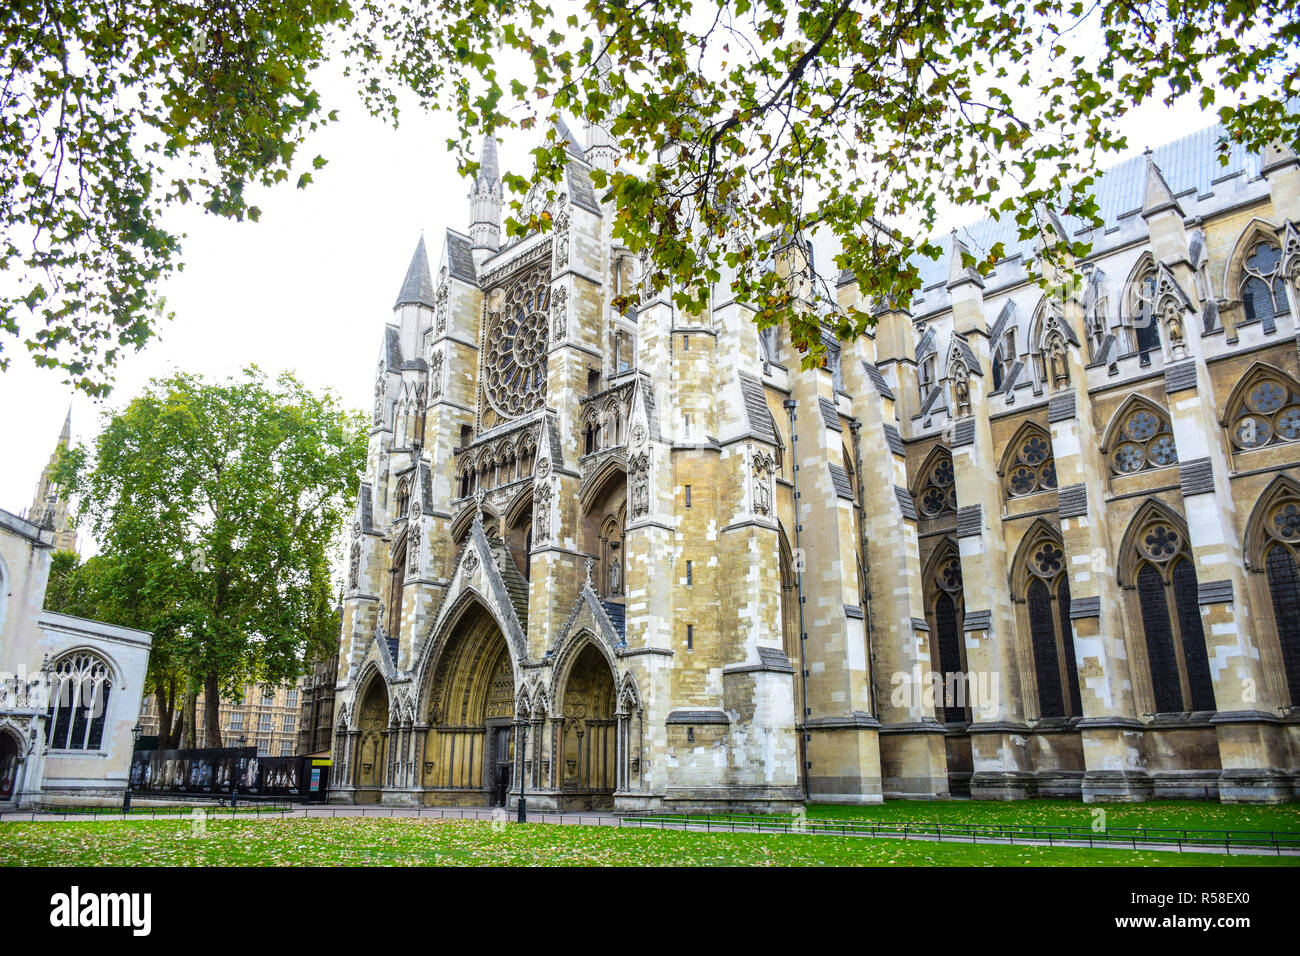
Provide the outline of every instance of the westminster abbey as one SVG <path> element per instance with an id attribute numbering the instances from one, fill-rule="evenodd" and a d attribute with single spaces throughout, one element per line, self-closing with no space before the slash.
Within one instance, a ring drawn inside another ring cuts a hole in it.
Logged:
<path id="1" fill-rule="evenodd" d="M 642 262 L 611 240 L 611 214 L 589 177 L 615 158 L 607 135 L 591 127 L 581 147 L 570 134 L 566 180 L 549 206 L 553 231 L 502 243 L 503 195 L 494 142 L 486 141 L 464 231 L 447 228 L 432 263 L 421 239 L 381 336 L 368 460 L 349 537 L 333 742 L 334 800 L 404 805 L 528 805 L 551 808 L 789 808 L 805 802 L 869 803 L 895 797 L 1066 798 L 1096 801 L 1178 798 L 1271 803 L 1296 797 L 1300 749 L 1300 163 L 1288 147 L 1216 160 L 1217 129 L 1197 133 L 1106 170 L 1096 188 L 1106 225 L 1081 235 L 1057 220 L 1054 229 L 1092 243 L 1077 295 L 1047 300 L 1026 271 L 1039 252 L 1005 225 L 982 222 L 945 238 L 943 259 L 920 262 L 924 289 L 908 303 L 866 303 L 851 276 L 826 276 L 842 304 L 875 309 L 875 329 L 852 343 L 832 342 L 828 367 L 805 372 L 781 328 L 761 333 L 721 282 L 705 315 L 684 315 L 666 298 L 645 297 L 625 316 L 611 302 L 639 289 Z M 1009 252 L 989 277 L 962 267 L 964 250 L 982 254 L 1002 240 Z"/>

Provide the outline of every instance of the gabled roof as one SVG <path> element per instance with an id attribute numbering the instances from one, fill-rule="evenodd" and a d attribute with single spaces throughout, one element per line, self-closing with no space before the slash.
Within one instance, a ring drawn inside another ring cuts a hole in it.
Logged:
<path id="1" fill-rule="evenodd" d="M 449 229 L 446 233 L 445 247 L 448 273 L 451 277 L 470 283 L 477 283 L 477 274 L 473 256 L 473 245 L 470 239 Z"/>

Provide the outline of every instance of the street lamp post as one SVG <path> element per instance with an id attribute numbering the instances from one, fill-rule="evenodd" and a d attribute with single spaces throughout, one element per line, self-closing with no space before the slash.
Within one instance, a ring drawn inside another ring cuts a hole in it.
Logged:
<path id="1" fill-rule="evenodd" d="M 132 742 L 131 757 L 128 767 L 128 775 L 123 803 L 123 815 L 130 814 L 132 793 L 131 791 L 134 762 L 134 754 L 143 729 L 138 721 L 131 730 Z"/>
<path id="2" fill-rule="evenodd" d="M 233 812 L 237 807 L 237 801 L 238 789 L 244 773 L 244 758 L 242 750 L 246 744 L 247 739 L 246 735 L 241 735 L 236 740 L 237 748 L 241 751 L 236 759 L 236 772 L 232 781 L 231 806 Z"/>
<path id="3" fill-rule="evenodd" d="M 520 771 L 517 823 L 526 823 L 526 798 L 525 794 L 527 773 L 526 764 L 528 721 L 520 721 L 520 757 L 519 761 Z"/>

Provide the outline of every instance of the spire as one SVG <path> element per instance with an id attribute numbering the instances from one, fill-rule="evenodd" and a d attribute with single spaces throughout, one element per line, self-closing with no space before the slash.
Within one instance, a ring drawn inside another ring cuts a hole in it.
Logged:
<path id="1" fill-rule="evenodd" d="M 500 176 L 496 140 L 490 135 L 485 135 L 481 146 L 479 170 L 475 180 L 475 191 L 480 192 L 490 190 L 500 185 Z"/>
<path id="2" fill-rule="evenodd" d="M 1184 214 L 1161 171 L 1154 161 L 1152 151 L 1148 148 L 1144 153 L 1146 164 L 1146 179 L 1142 211 L 1142 217 L 1147 218 L 1158 213 L 1170 210 L 1175 211 L 1181 218 Z"/>
<path id="3" fill-rule="evenodd" d="M 500 227 L 503 204 L 503 189 L 499 166 L 496 140 L 489 134 L 485 134 L 481 147 L 479 169 L 469 196 L 471 209 L 469 233 L 471 237 L 474 261 L 476 266 L 500 248 Z"/>
<path id="4" fill-rule="evenodd" d="M 407 304 L 416 304 L 434 308 L 434 291 L 424 239 L 421 235 L 394 307 L 395 309 Z"/>
<path id="5" fill-rule="evenodd" d="M 949 279 L 946 287 L 950 290 L 967 282 L 972 282 L 980 288 L 984 287 L 983 279 L 975 267 L 964 265 L 964 258 L 972 255 L 969 249 L 957 236 L 955 228 L 951 233 L 952 247 L 950 258 Z"/>
<path id="6" fill-rule="evenodd" d="M 71 438 L 71 412 L 72 408 L 70 402 L 58 443 L 59 447 L 65 447 L 69 446 Z"/>

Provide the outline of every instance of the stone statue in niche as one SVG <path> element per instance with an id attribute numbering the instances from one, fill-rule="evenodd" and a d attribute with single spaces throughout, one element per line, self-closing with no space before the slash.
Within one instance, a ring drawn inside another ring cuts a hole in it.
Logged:
<path id="1" fill-rule="evenodd" d="M 445 267 L 441 274 L 443 279 L 440 283 L 435 295 L 436 313 L 436 333 L 441 334 L 445 331 L 447 322 L 449 293 L 445 278 Z"/>
<path id="2" fill-rule="evenodd" d="M 567 333 L 567 290 L 561 286 L 555 290 L 552 296 L 552 320 L 553 336 L 556 341 L 560 341 L 564 339 Z"/>
<path id="3" fill-rule="evenodd" d="M 632 513 L 634 517 L 641 517 L 649 513 L 649 496 L 648 483 L 649 457 L 647 453 L 643 452 L 629 460 L 629 472 L 630 494 L 632 506 Z"/>
<path id="4" fill-rule="evenodd" d="M 771 479 L 775 469 L 774 459 L 769 455 L 761 451 L 756 451 L 752 444 L 748 447 L 751 454 L 753 477 L 753 508 L 756 513 L 762 515 L 770 515 L 772 511 L 772 500 Z"/>
<path id="5" fill-rule="evenodd" d="M 536 524 L 535 543 L 541 543 L 549 541 L 551 536 L 551 512 L 552 490 L 548 482 L 540 482 L 535 486 L 534 497 L 534 509 L 536 516 Z"/>
<path id="6" fill-rule="evenodd" d="M 971 411 L 969 373 L 963 362 L 955 362 L 951 369 L 950 375 L 952 382 L 955 411 L 957 415 L 967 415 Z"/>
<path id="7" fill-rule="evenodd" d="M 1171 352 L 1174 358 L 1181 358 L 1185 353 L 1185 342 L 1184 331 L 1180 311 L 1176 303 L 1171 300 L 1164 307 L 1164 322 Z"/>
<path id="8" fill-rule="evenodd" d="M 433 354 L 430 361 L 430 397 L 435 399 L 441 397 L 443 386 L 442 379 L 442 375 L 444 363 L 444 356 L 442 352 L 438 351 Z"/>
<path id="9" fill-rule="evenodd" d="M 1065 341 L 1059 330 L 1054 329 L 1049 332 L 1045 342 L 1045 349 L 1048 359 L 1048 369 L 1053 388 L 1061 388 L 1068 384 L 1069 378 Z"/>
<path id="10" fill-rule="evenodd" d="M 420 526 L 418 522 L 413 522 L 409 531 L 407 548 L 408 560 L 408 572 L 414 574 L 419 572 L 420 566 L 420 551 L 422 539 Z"/>
<path id="11" fill-rule="evenodd" d="M 622 571 L 620 562 L 617 557 L 613 557 L 610 562 L 609 572 L 608 591 L 609 595 L 618 595 L 621 593 Z"/>

